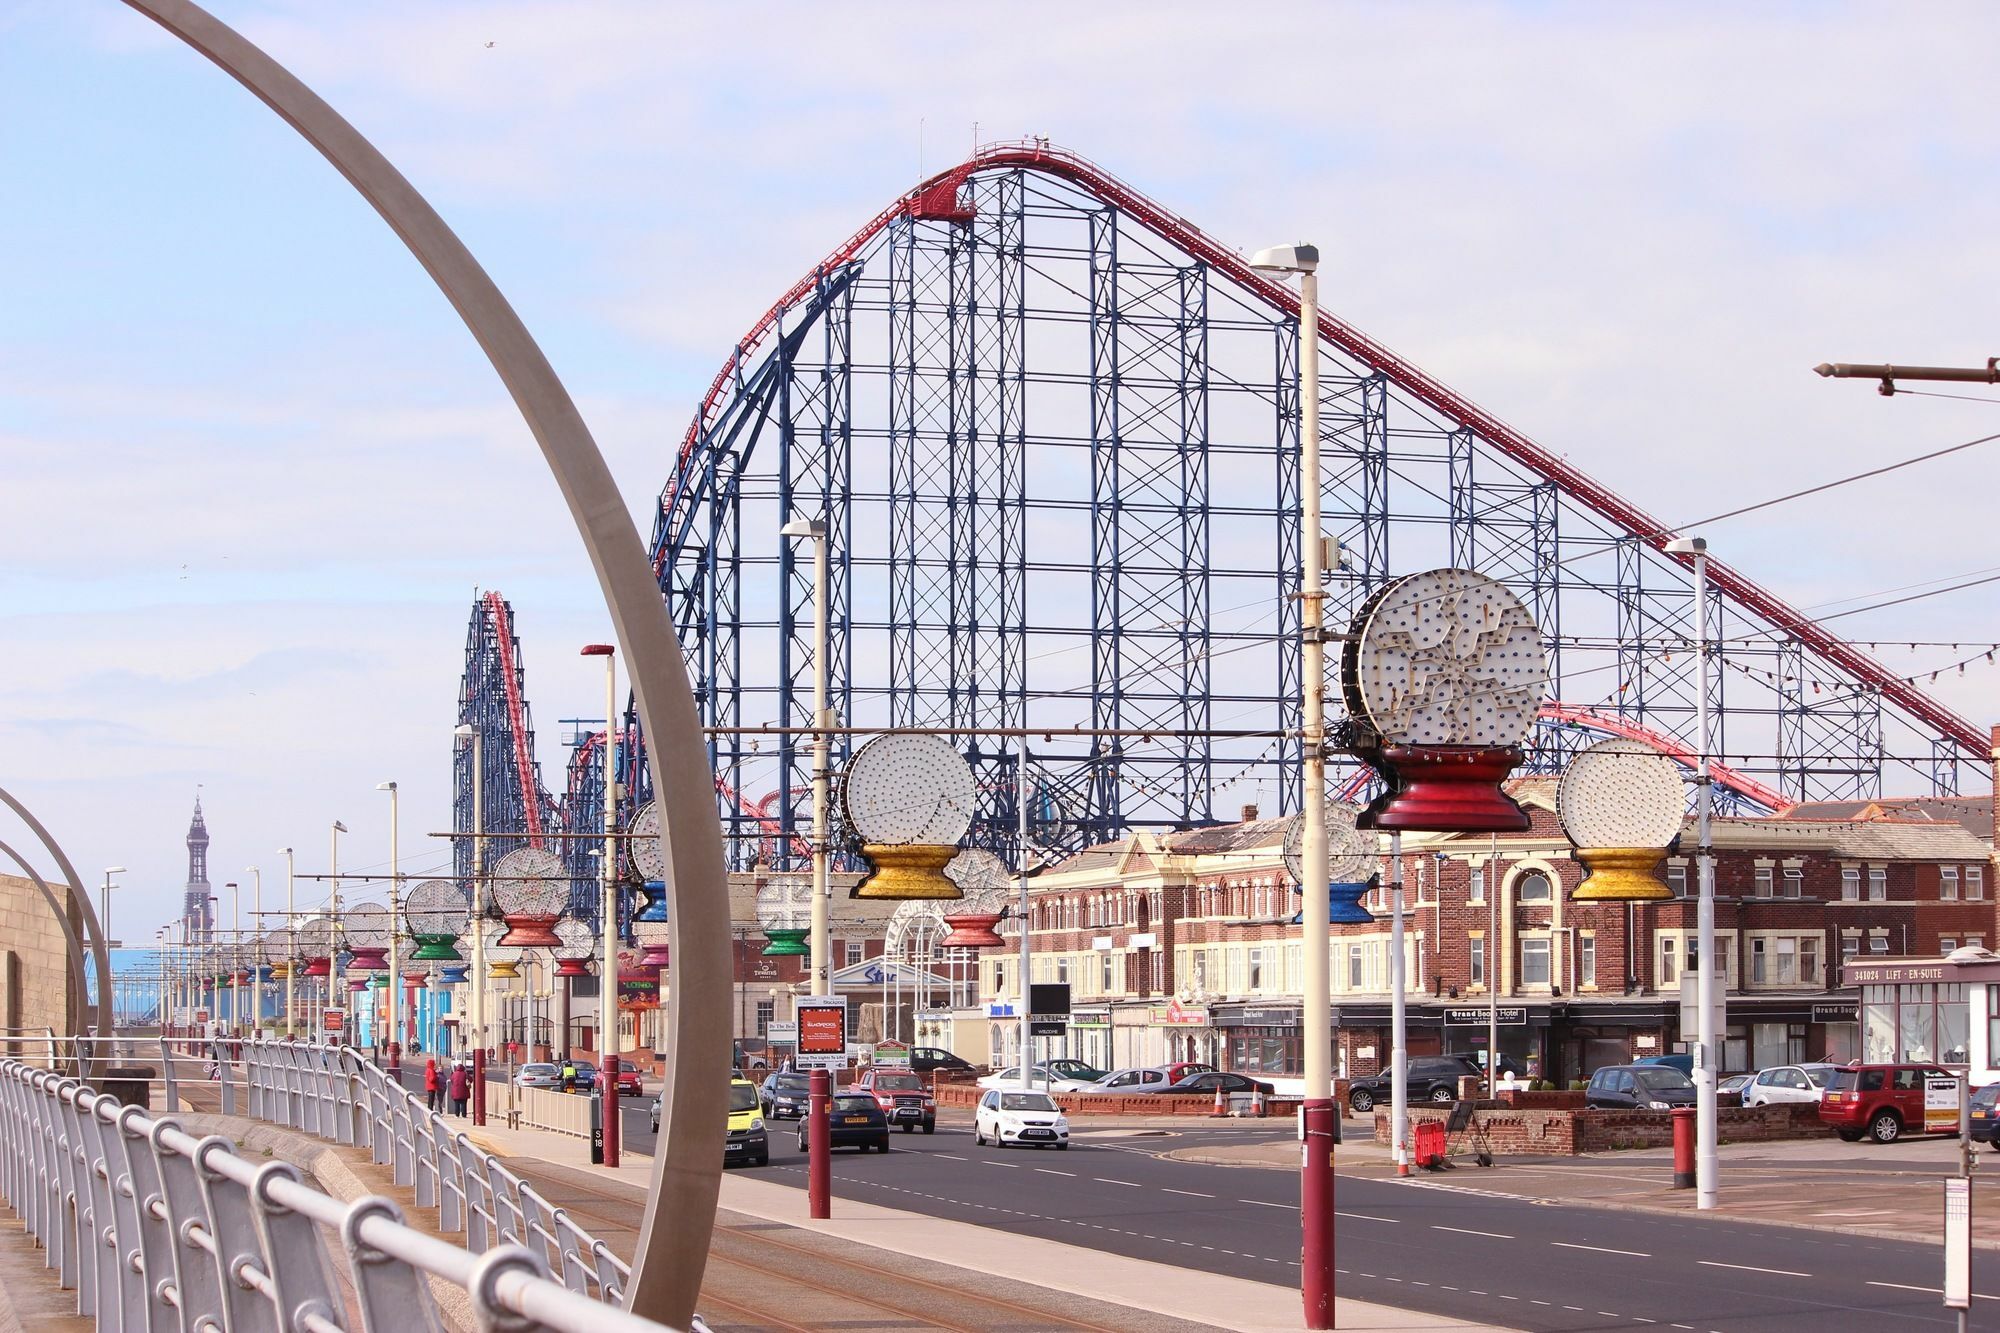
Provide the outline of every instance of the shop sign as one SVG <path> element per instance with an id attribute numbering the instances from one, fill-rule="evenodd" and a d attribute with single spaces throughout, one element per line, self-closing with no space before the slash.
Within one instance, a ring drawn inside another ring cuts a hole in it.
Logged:
<path id="1" fill-rule="evenodd" d="M 1152 932 L 1134 933 L 1128 937 L 1129 946 L 1136 949 L 1146 949 L 1156 947 L 1158 937 Z"/>
<path id="2" fill-rule="evenodd" d="M 1011 1018 L 1015 1016 L 1015 1005 L 1011 1002 L 988 1002 L 986 1006 L 986 1016 L 990 1018 Z"/>
<path id="3" fill-rule="evenodd" d="M 1211 1021 L 1210 1012 L 1206 1006 L 1183 1005 L 1177 999 L 1165 1005 L 1152 1005 L 1149 1011 L 1151 1020 L 1155 1025 L 1174 1026 L 1209 1026 Z"/>
<path id="4" fill-rule="evenodd" d="M 1445 1026 L 1483 1027 L 1489 1025 L 1489 1016 L 1497 1013 L 1497 1025 L 1502 1026 L 1524 1026 L 1527 1022 L 1527 1010 L 1523 1007 L 1499 1007 L 1497 1011 L 1482 1007 L 1446 1008 L 1444 1012 Z"/>
<path id="5" fill-rule="evenodd" d="M 1071 1027 L 1081 1029 L 1098 1029 L 1111 1027 L 1111 1019 L 1108 1010 L 1097 1012 L 1076 1012 L 1071 1015 Z"/>
<path id="6" fill-rule="evenodd" d="M 1279 1027 L 1296 1027 L 1300 1025 L 1302 1016 L 1301 1010 L 1281 1007 L 1245 1007 L 1233 1013 L 1218 1013 L 1213 1017 L 1217 1026 Z"/>
<path id="7" fill-rule="evenodd" d="M 876 1043 L 873 1050 L 871 1063 L 875 1068 L 908 1070 L 911 1062 L 911 1048 L 904 1042 L 889 1040 Z"/>
<path id="8" fill-rule="evenodd" d="M 1857 1021 L 1857 1002 L 1853 1001 L 1814 1003 L 1810 1006 L 1810 1021 L 1814 1023 L 1849 1023 Z"/>
<path id="9" fill-rule="evenodd" d="M 323 1011 L 323 1028 L 330 1033 L 337 1033 L 343 1029 L 345 1016 L 342 1010 L 329 1008 Z"/>
<path id="10" fill-rule="evenodd" d="M 793 1022 L 769 1022 L 765 1034 L 766 1040 L 772 1044 L 791 1045 L 797 1042 L 797 1024 Z"/>

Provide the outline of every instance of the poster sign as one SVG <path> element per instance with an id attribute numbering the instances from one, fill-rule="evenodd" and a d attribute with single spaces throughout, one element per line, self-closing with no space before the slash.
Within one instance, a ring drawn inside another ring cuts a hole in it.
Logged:
<path id="1" fill-rule="evenodd" d="M 796 1022 L 772 1022 L 767 1025 L 765 1036 L 768 1043 L 780 1045 L 791 1045 L 797 1042 L 798 1028 Z"/>
<path id="2" fill-rule="evenodd" d="M 1029 986 L 1029 1031 L 1031 1036 L 1060 1036 L 1066 1032 L 1070 1011 L 1070 987 L 1068 983 L 1034 983 Z"/>
<path id="3" fill-rule="evenodd" d="M 848 1061 L 847 998 L 838 996 L 800 998 L 794 1008 L 797 1033 L 796 1067 L 802 1069 L 845 1069 Z"/>
<path id="4" fill-rule="evenodd" d="M 873 1049 L 871 1063 L 875 1068 L 906 1070 L 910 1068 L 911 1060 L 911 1048 L 906 1044 L 899 1041 L 890 1040 L 877 1043 Z"/>
<path id="5" fill-rule="evenodd" d="M 1501 1007 L 1496 1010 L 1490 1010 L 1485 1007 L 1446 1008 L 1444 1021 L 1447 1026 L 1460 1026 L 1483 1027 L 1488 1025 L 1490 1016 L 1500 1026 L 1524 1026 L 1527 1022 L 1527 1011 L 1525 1007 Z"/>
<path id="6" fill-rule="evenodd" d="M 329 1033 L 337 1033 L 343 1030 L 345 1017 L 344 1011 L 337 1009 L 325 1009 L 323 1013 L 323 1028 Z"/>
<path id="7" fill-rule="evenodd" d="M 1925 1078 L 1924 1117 L 1924 1132 L 1929 1133 L 1948 1133 L 1956 1130 L 1959 1123 L 1959 1081 L 1956 1077 L 1931 1075 Z"/>
<path id="8" fill-rule="evenodd" d="M 1944 1180 L 1944 1232 L 1945 1266 L 1941 1301 L 1945 1307 L 1961 1310 L 1969 1309 L 1970 1295 L 1970 1180 L 1964 1176 Z"/>

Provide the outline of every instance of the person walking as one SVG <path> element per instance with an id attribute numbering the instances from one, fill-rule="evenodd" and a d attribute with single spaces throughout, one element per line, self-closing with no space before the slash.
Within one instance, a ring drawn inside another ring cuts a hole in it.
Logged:
<path id="1" fill-rule="evenodd" d="M 465 1066 L 461 1063 L 454 1066 L 449 1081 L 449 1093 L 452 1104 L 452 1114 L 461 1117 L 466 1115 L 470 1090 L 468 1073 Z"/>
<path id="2" fill-rule="evenodd" d="M 428 1108 L 435 1114 L 443 1111 L 444 1092 L 443 1084 L 435 1058 L 428 1058 L 424 1072 L 424 1086 Z"/>

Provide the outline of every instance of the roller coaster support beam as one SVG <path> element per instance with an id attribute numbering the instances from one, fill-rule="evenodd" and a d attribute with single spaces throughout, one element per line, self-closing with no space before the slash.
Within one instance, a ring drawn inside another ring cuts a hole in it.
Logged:
<path id="1" fill-rule="evenodd" d="M 559 486 L 597 576 L 626 659 L 660 805 L 676 975 L 668 1006 L 668 1075 L 661 1096 L 662 1130 L 626 1299 L 630 1312 L 678 1328 L 692 1323 L 715 1216 L 722 1166 L 713 1131 L 726 1113 L 731 982 L 728 907 L 722 841 L 714 816 L 713 790 L 683 657 L 630 510 L 566 387 L 503 294 L 429 203 L 357 130 L 283 66 L 190 0 L 126 0 L 241 83 L 311 143 L 379 213 L 438 285 L 487 355 L 515 402 Z"/>

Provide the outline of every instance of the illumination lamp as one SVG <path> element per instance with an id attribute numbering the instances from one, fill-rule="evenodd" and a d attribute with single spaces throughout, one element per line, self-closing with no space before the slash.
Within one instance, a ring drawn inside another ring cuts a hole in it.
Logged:
<path id="1" fill-rule="evenodd" d="M 404 901 L 404 919 L 417 945 L 411 959 L 418 962 L 456 962 L 461 957 L 453 945 L 464 935 L 470 917 L 470 900 L 464 890 L 453 881 L 433 879 L 423 881 L 412 887 Z"/>
<path id="2" fill-rule="evenodd" d="M 554 931 L 560 943 L 551 951 L 558 965 L 554 974 L 559 977 L 577 977 L 590 975 L 587 963 L 596 951 L 598 940 L 597 932 L 585 922 L 566 916 L 557 922 Z"/>
<path id="3" fill-rule="evenodd" d="M 1358 810 L 1346 803 L 1330 800 L 1325 803 L 1325 825 L 1328 854 L 1329 924 L 1371 924 L 1375 918 L 1359 901 L 1379 880 L 1379 841 L 1375 832 L 1357 827 Z M 1288 823 L 1282 853 L 1284 863 L 1294 882 L 1294 894 L 1302 894 L 1305 875 L 1303 857 L 1304 815 L 1294 815 Z M 1292 924 L 1302 924 L 1302 912 L 1293 915 Z"/>
<path id="4" fill-rule="evenodd" d="M 759 886 L 756 896 L 756 915 L 768 941 L 762 952 L 763 957 L 804 957 L 811 953 L 806 939 L 810 935 L 813 885 L 809 878 L 796 875 L 777 875 Z"/>
<path id="5" fill-rule="evenodd" d="M 963 894 L 943 873 L 971 820 L 978 797 L 973 775 L 964 758 L 940 737 L 910 733 L 888 733 L 863 744 L 846 766 L 841 794 L 846 819 L 861 837 L 871 873 L 855 887 L 851 896 L 866 899 L 958 899 Z"/>
<path id="6" fill-rule="evenodd" d="M 630 820 L 624 840 L 627 859 L 636 877 L 643 882 L 660 882 L 663 891 L 666 866 L 660 843 L 660 813 L 656 802 L 650 801 L 639 807 Z"/>
<path id="7" fill-rule="evenodd" d="M 1343 648 L 1340 677 L 1353 728 L 1347 747 L 1382 776 L 1386 788 L 1356 819 L 1363 831 L 1520 832 L 1529 828 L 1529 816 L 1501 787 L 1524 757 L 1521 744 L 1538 714 L 1547 672 L 1538 629 L 1521 601 L 1501 583 L 1469 570 L 1440 569 L 1394 579 L 1369 598 L 1356 613 Z"/>
<path id="8" fill-rule="evenodd" d="M 306 963 L 301 975 L 310 978 L 328 978 L 332 971 L 332 961 L 335 948 L 335 931 L 332 922 L 323 916 L 309 921 L 297 931 L 300 956 Z"/>
<path id="9" fill-rule="evenodd" d="M 939 947 L 969 949 L 998 948 L 1007 944 L 995 929 L 1008 910 L 1007 898 L 1014 874 L 996 854 L 983 848 L 970 848 L 958 853 L 944 869 L 945 876 L 960 889 L 963 899 L 941 918 L 950 931 L 939 942 Z"/>
<path id="10" fill-rule="evenodd" d="M 290 942 L 283 930 L 269 933 L 259 942 L 258 951 L 265 965 L 260 969 L 266 980 L 284 980 L 290 975 L 292 960 L 289 952 Z"/>
<path id="11" fill-rule="evenodd" d="M 349 973 L 385 971 L 387 967 L 386 955 L 392 943 L 393 918 L 386 907 L 378 903 L 362 903 L 346 910 L 343 915 L 345 941 L 352 954 L 344 970 Z"/>
<path id="12" fill-rule="evenodd" d="M 484 945 L 485 958 L 488 965 L 488 977 L 492 979 L 518 978 L 520 974 L 518 966 L 521 960 L 523 951 L 521 947 L 502 942 L 512 932 L 504 926 L 489 924 L 484 927 L 486 934 Z"/>
<path id="13" fill-rule="evenodd" d="M 1574 757 L 1558 785 L 1556 805 L 1562 827 L 1587 871 L 1584 881 L 1571 895 L 1572 901 L 1658 901 L 1675 896 L 1653 871 L 1680 835 L 1685 811 L 1684 789 L 1676 762 L 1640 740 L 1613 737 L 1586 748 Z"/>
<path id="14" fill-rule="evenodd" d="M 509 929 L 502 938 L 506 944 L 515 948 L 553 948 L 562 943 L 553 928 L 569 901 L 570 877 L 559 856 L 543 848 L 524 847 L 505 854 L 496 865 L 492 883 L 494 900 Z"/>

